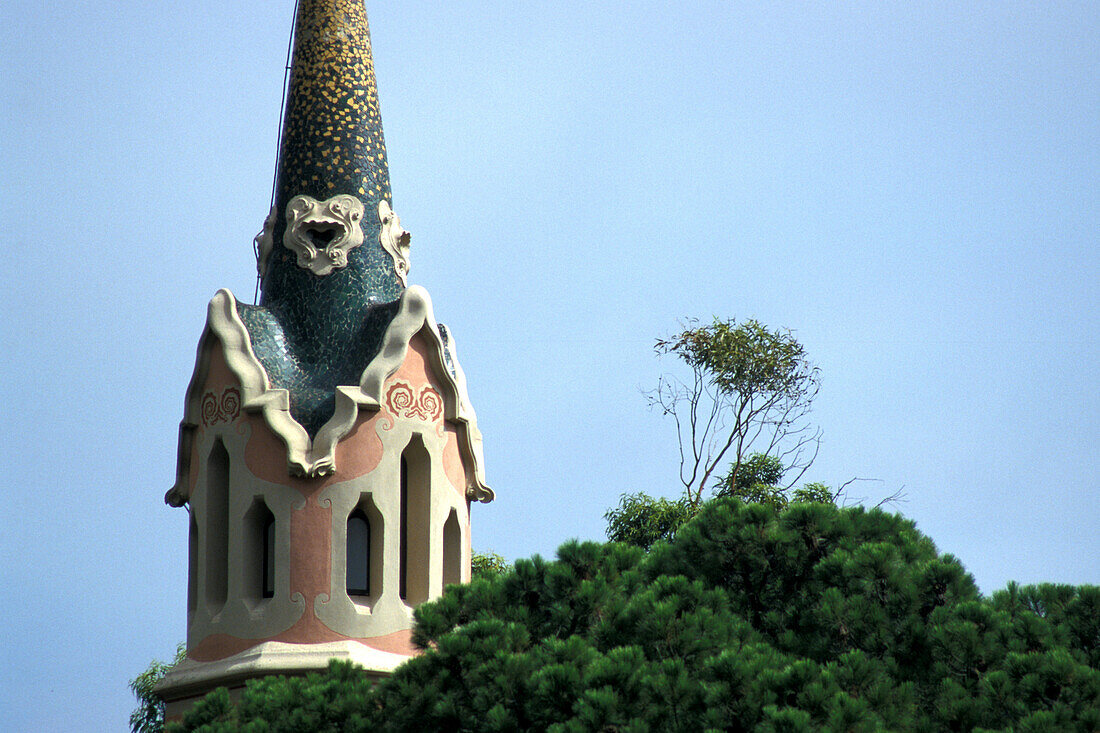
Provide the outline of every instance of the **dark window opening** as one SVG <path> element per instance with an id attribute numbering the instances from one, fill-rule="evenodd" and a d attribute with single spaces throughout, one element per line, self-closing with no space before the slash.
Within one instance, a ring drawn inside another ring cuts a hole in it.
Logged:
<path id="1" fill-rule="evenodd" d="M 408 558 L 408 462 L 403 453 L 400 463 L 400 511 L 399 534 L 399 595 L 402 600 L 407 600 Z"/>
<path id="2" fill-rule="evenodd" d="M 207 461 L 205 507 L 206 553 L 206 601 L 212 613 L 217 613 L 226 604 L 228 588 L 229 534 L 228 530 L 229 504 L 230 458 L 222 441 L 219 437 L 214 443 Z"/>
<path id="3" fill-rule="evenodd" d="M 444 526 L 443 543 L 443 582 L 444 586 L 461 583 L 461 576 L 462 551 L 461 546 L 461 530 L 456 512 L 452 510 Z"/>
<path id="4" fill-rule="evenodd" d="M 199 540 L 197 524 L 193 510 L 189 510 L 188 568 L 187 609 L 190 616 L 197 608 L 198 562 Z"/>
<path id="5" fill-rule="evenodd" d="M 429 600 L 429 582 L 431 531 L 430 508 L 430 482 L 431 458 L 420 435 L 414 434 L 402 454 L 400 484 L 400 520 L 399 524 L 400 544 L 400 574 L 399 591 L 401 599 L 408 605 L 415 606 Z"/>
<path id="6" fill-rule="evenodd" d="M 275 518 L 268 512 L 265 517 L 262 529 L 263 545 L 262 568 L 262 598 L 273 598 L 275 589 L 275 574 L 274 569 L 276 529 L 275 531 Z"/>
<path id="7" fill-rule="evenodd" d="M 371 542 L 370 523 L 362 508 L 357 507 L 348 518 L 347 527 L 346 562 L 346 590 L 348 595 L 365 596 L 370 596 L 370 571 L 371 561 L 370 554 Z"/>

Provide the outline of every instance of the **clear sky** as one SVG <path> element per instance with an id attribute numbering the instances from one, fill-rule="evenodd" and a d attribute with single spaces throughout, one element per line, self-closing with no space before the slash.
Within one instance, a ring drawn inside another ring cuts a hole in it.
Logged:
<path id="1" fill-rule="evenodd" d="M 411 281 L 425 286 L 455 337 L 485 438 L 487 474 L 498 501 L 474 508 L 474 545 L 514 558 L 553 552 L 568 537 L 602 538 L 604 512 L 624 492 L 678 493 L 673 424 L 646 409 L 640 391 L 674 366 L 654 358 L 652 344 L 685 317 L 748 317 L 795 330 L 824 377 L 813 416 L 825 435 L 819 459 L 805 478 L 835 485 L 855 476 L 875 478 L 855 492 L 871 501 L 904 487 L 902 511 L 992 593 L 1010 580 L 1100 583 L 1100 286 L 1100 5 L 1090 2 L 968 3 L 500 2 L 368 2 L 396 208 L 413 237 Z M 7 264 L 1 269 L 4 412 L 0 582 L 10 609 L 0 641 L 0 717 L 6 730 L 123 730 L 133 703 L 125 684 L 155 656 L 168 657 L 185 632 L 186 517 L 161 501 L 174 476 L 177 428 L 209 297 L 222 286 L 250 303 L 255 285 L 251 241 L 268 210 L 292 0 L 6 2 L 0 8 L 0 165 Z"/>

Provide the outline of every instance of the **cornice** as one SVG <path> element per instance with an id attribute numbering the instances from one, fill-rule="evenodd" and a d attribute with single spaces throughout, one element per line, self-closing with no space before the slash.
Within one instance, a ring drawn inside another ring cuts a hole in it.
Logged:
<path id="1" fill-rule="evenodd" d="M 266 641 L 226 659 L 213 662 L 200 662 L 187 658 L 171 669 L 156 686 L 156 692 L 171 701 L 209 690 L 214 684 L 231 686 L 262 675 L 291 674 L 325 670 L 332 659 L 343 659 L 362 667 L 370 676 L 387 676 L 410 657 L 404 655 L 380 650 L 354 640 L 347 640 L 308 645 Z"/>
<path id="2" fill-rule="evenodd" d="M 203 391 L 215 342 L 221 342 L 228 369 L 240 381 L 242 408 L 249 413 L 261 414 L 267 426 L 286 444 L 288 473 L 309 479 L 336 473 L 336 445 L 354 428 L 360 409 L 379 410 L 384 384 L 403 364 L 412 338 L 423 333 L 429 347 L 429 361 L 443 389 L 444 417 L 458 427 L 459 447 L 472 469 L 466 490 L 468 500 L 491 502 L 495 495 L 484 481 L 482 439 L 466 389 L 466 382 L 454 350 L 453 337 L 443 338 L 435 321 L 430 297 L 424 288 L 412 285 L 402 293 L 398 311 L 384 334 L 380 351 L 363 371 L 358 385 L 336 387 L 334 414 L 311 441 L 308 432 L 290 415 L 288 390 L 271 387 L 267 374 L 253 351 L 249 333 L 239 315 L 235 298 L 227 289 L 219 290 L 209 304 L 207 322 L 197 348 L 196 366 L 186 396 L 184 417 L 180 425 L 176 482 L 164 498 L 171 506 L 181 506 L 189 500 L 192 443 L 201 421 Z"/>

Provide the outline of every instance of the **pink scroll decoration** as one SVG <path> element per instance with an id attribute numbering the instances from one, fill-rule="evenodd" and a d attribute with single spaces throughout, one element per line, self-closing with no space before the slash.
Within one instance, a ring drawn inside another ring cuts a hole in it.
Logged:
<path id="1" fill-rule="evenodd" d="M 212 392 L 205 393 L 202 399 L 201 408 L 202 421 L 204 425 L 211 425 L 223 422 L 233 422 L 239 416 L 241 405 L 240 391 L 236 388 L 228 388 L 222 392 L 220 398 Z"/>
<path id="2" fill-rule="evenodd" d="M 400 417 L 419 419 L 428 422 L 434 422 L 440 419 L 443 413 L 443 400 L 439 393 L 430 386 L 424 386 L 417 395 L 411 386 L 400 381 L 392 385 L 388 391 L 386 399 L 389 410 L 394 414 Z"/>

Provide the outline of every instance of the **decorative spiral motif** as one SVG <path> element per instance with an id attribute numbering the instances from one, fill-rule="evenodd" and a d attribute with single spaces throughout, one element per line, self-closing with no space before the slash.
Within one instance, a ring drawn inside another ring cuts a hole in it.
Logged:
<path id="1" fill-rule="evenodd" d="M 202 420 L 204 425 L 209 425 L 219 421 L 219 417 L 218 400 L 214 393 L 210 392 L 203 395 L 201 409 Z"/>
<path id="2" fill-rule="evenodd" d="M 408 417 L 410 411 L 415 411 L 415 399 L 413 391 L 408 385 L 401 383 L 395 383 L 388 392 L 387 397 L 387 401 L 391 411 L 395 414 Z"/>
<path id="3" fill-rule="evenodd" d="M 201 416 L 204 425 L 211 425 L 223 422 L 233 422 L 239 416 L 241 404 L 240 391 L 236 388 L 229 388 L 222 393 L 220 399 L 212 392 L 205 393 L 202 399 L 201 410 Z"/>
<path id="4" fill-rule="evenodd" d="M 229 388 L 222 394 L 219 410 L 219 416 L 223 419 L 230 422 L 234 420 L 239 416 L 241 403 L 239 390 L 235 388 Z"/>
<path id="5" fill-rule="evenodd" d="M 427 420 L 434 421 L 438 419 L 442 416 L 443 408 L 442 398 L 436 391 L 429 387 L 425 387 L 420 394 L 419 404 L 423 411 Z"/>
<path id="6" fill-rule="evenodd" d="M 417 395 L 410 385 L 399 382 L 392 385 L 387 393 L 387 404 L 391 412 L 400 417 L 419 419 L 428 422 L 434 422 L 440 419 L 443 413 L 443 400 L 440 394 L 430 386 L 423 387 Z"/>

